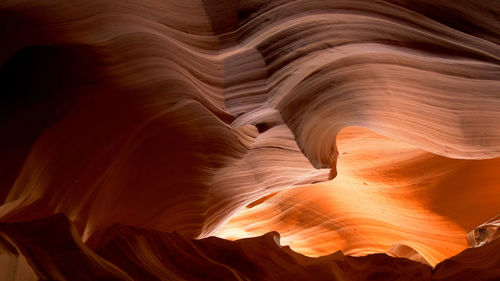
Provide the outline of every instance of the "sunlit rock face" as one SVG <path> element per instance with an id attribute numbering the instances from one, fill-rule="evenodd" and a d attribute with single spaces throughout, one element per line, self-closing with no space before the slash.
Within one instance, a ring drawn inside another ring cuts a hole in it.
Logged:
<path id="1" fill-rule="evenodd" d="M 0 280 L 468 280 L 500 280 L 500 172 L 500 4 L 495 1 L 249 1 L 175 0 L 15 1 L 0 2 L 1 74 L 0 139 Z"/>
<path id="2" fill-rule="evenodd" d="M 332 181 L 282 191 L 259 204 L 243 210 L 233 217 L 216 235 L 232 239 L 265 234 L 272 227 L 281 234 L 282 240 L 294 250 L 310 256 L 324 255 L 341 248 L 345 254 L 360 255 L 377 252 L 385 252 L 400 256 L 420 258 L 433 265 L 458 253 L 469 246 L 466 236 L 468 232 L 497 214 L 500 203 L 500 173 L 496 170 L 500 163 L 500 158 L 485 160 L 462 160 L 443 157 L 422 150 L 418 148 L 380 135 L 361 127 L 347 127 L 337 135 L 339 154 L 337 165 L 338 176 Z M 491 230 L 476 231 L 476 237 L 493 231 L 495 225 L 494 221 L 478 228 Z M 405 250 L 402 246 L 409 247 L 415 251 Z"/>

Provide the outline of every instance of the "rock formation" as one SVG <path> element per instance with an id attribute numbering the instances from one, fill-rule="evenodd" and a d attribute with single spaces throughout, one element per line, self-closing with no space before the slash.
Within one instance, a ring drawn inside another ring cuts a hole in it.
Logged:
<path id="1" fill-rule="evenodd" d="M 500 198 L 500 79 L 500 1 L 410 0 L 331 0 L 185 0 L 83 0 L 61 1 L 8 0 L 0 2 L 0 94 L 0 169 L 0 280 L 475 280 L 500 280 L 499 230 Z"/>

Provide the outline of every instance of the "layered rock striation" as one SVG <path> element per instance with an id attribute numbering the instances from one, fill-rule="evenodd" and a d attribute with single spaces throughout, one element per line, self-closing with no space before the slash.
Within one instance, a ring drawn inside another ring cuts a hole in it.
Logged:
<path id="1" fill-rule="evenodd" d="M 6 280 L 469 280 L 494 280 L 499 277 L 498 232 L 500 181 L 497 170 L 500 153 L 500 3 L 496 1 L 369 1 L 171 0 L 131 0 L 55 1 L 8 0 L 0 2 L 0 95 L 0 202 L 0 268 Z"/>

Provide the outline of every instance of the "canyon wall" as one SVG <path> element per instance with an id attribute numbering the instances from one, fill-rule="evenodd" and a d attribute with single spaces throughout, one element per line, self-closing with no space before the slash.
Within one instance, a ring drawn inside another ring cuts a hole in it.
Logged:
<path id="1" fill-rule="evenodd" d="M 133 0 L 57 1 L 9 0 L 0 2 L 1 74 L 0 137 L 0 267 L 5 280 L 251 280 L 473 280 L 495 280 L 500 277 L 498 248 L 500 201 L 500 56 L 500 2 L 494 1 L 381 1 L 187 0 Z"/>

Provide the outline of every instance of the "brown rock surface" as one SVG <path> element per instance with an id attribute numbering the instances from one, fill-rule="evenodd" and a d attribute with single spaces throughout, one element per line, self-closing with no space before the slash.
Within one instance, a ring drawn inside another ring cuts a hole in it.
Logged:
<path id="1" fill-rule="evenodd" d="M 183 0 L 83 0 L 61 1 L 9 0 L 0 2 L 0 230 L 0 280 L 276 280 L 428 280 L 432 277 L 437 280 L 498 280 L 500 181 L 500 3 L 496 0 L 424 0 L 398 1 L 346 0 L 334 1 L 312 0 Z"/>

